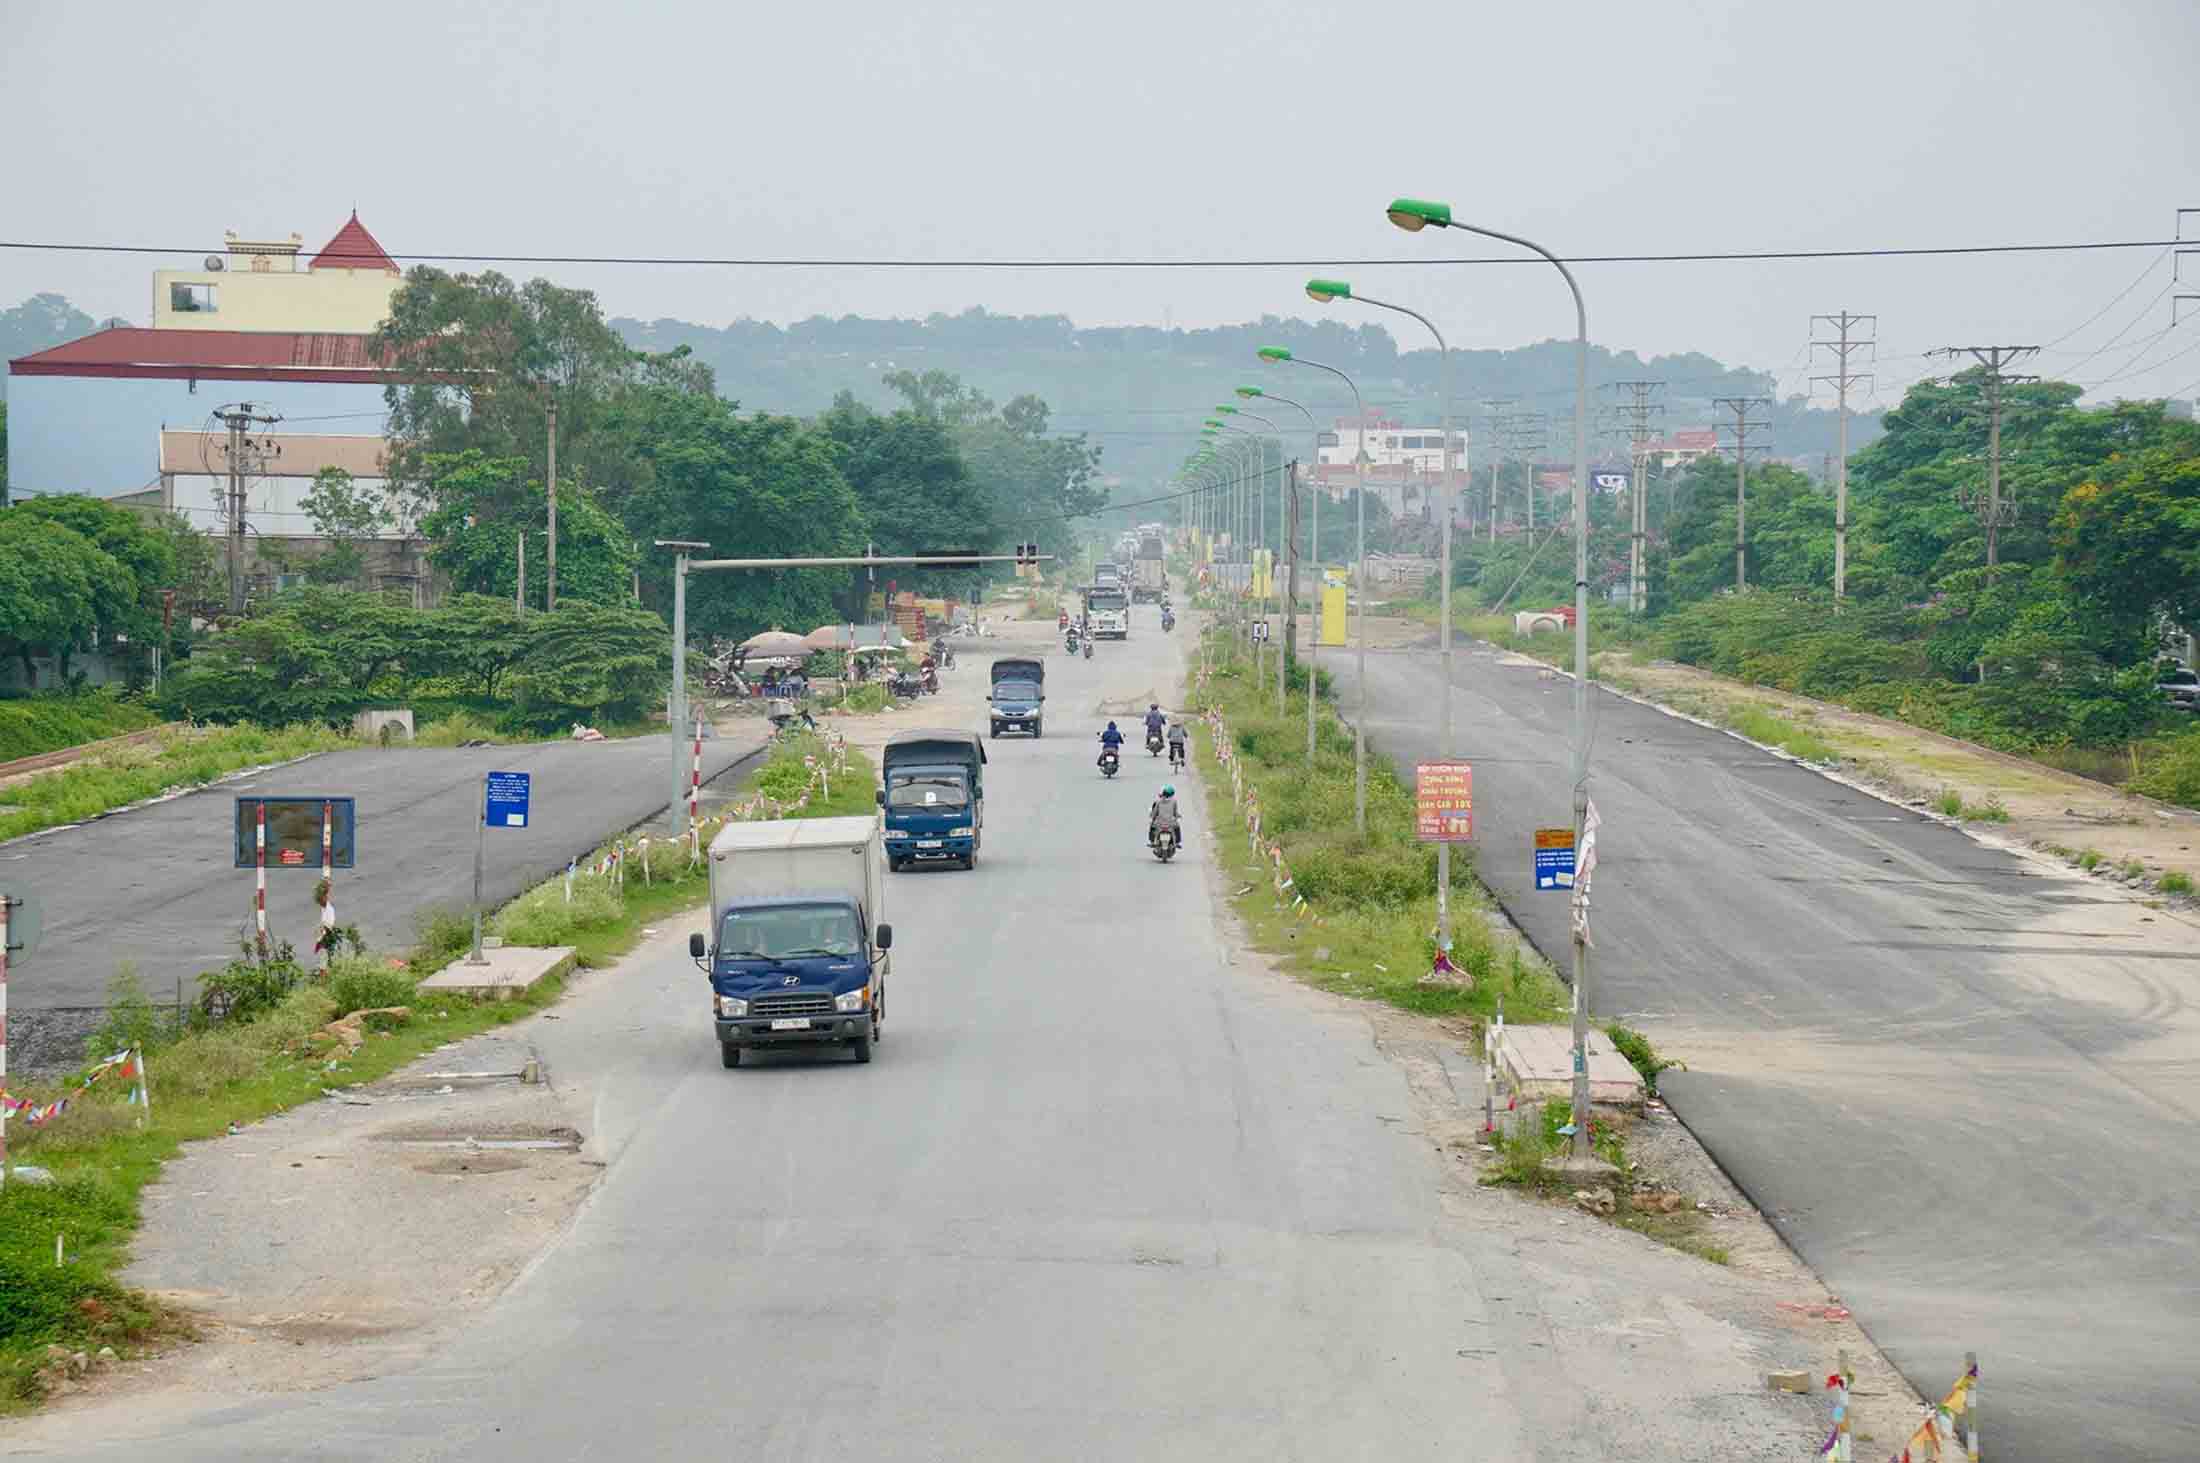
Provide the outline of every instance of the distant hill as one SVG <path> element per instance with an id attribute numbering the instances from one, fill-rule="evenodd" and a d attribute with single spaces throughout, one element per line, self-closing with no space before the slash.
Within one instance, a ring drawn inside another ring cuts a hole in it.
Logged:
<path id="1" fill-rule="evenodd" d="M 806 414 L 824 409 L 841 389 L 877 406 L 899 404 L 879 379 L 889 369 L 950 371 L 999 401 L 1029 391 L 1047 400 L 1056 430 L 1089 432 L 1104 449 L 1103 470 L 1142 483 L 1168 476 L 1195 442 L 1201 418 L 1239 384 L 1257 384 L 1305 402 L 1322 421 L 1350 411 L 1341 383 L 1313 371 L 1264 365 L 1254 356 L 1258 346 L 1280 345 L 1353 374 L 1369 407 L 1434 424 L 1438 399 L 1438 355 L 1431 349 L 1402 352 L 1384 327 L 1278 318 L 1211 329 L 1079 328 L 1063 316 L 1005 316 L 974 310 L 922 319 L 816 318 L 785 327 L 749 320 L 717 329 L 674 320 L 612 322 L 637 347 L 661 351 L 684 345 L 715 369 L 721 392 L 748 408 Z M 1505 351 L 1456 351 L 1453 357 L 1455 408 L 1473 431 L 1486 399 L 1509 398 L 1550 418 L 1546 460 L 1561 460 L 1569 452 L 1574 350 L 1569 341 L 1549 341 Z M 1664 430 L 1711 425 L 1715 397 L 1775 394 L 1774 377 L 1692 352 L 1650 358 L 1592 348 L 1591 385 L 1629 379 L 1663 380 Z M 1835 413 L 1792 398 L 1772 410 L 1771 447 L 1777 456 L 1816 458 L 1834 449 Z M 1851 452 L 1879 436 L 1877 417 L 1851 416 Z M 1594 400 L 1602 422 L 1614 397 L 1604 390 Z M 1277 421 L 1304 423 L 1295 412 L 1279 407 Z M 1612 453 L 1617 439 L 1599 438 L 1598 448 Z"/>

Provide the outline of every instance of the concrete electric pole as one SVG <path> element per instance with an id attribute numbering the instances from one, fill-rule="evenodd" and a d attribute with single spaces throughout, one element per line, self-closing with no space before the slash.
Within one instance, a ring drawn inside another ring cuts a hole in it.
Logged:
<path id="1" fill-rule="evenodd" d="M 1762 451 L 1769 445 L 1753 438 L 1752 434 L 1769 431 L 1769 424 L 1760 419 L 1752 420 L 1751 414 L 1769 409 L 1772 401 L 1764 397 L 1715 398 L 1715 407 L 1733 412 L 1734 422 L 1717 424 L 1720 432 L 1732 432 L 1737 471 L 1737 508 L 1735 534 L 1736 590 L 1746 589 L 1746 464 L 1750 451 Z"/>
<path id="2" fill-rule="evenodd" d="M 1665 407 L 1652 399 L 1663 387 L 1663 381 L 1632 380 L 1613 383 L 1615 391 L 1622 394 L 1616 408 L 1628 438 L 1631 468 L 1629 501 L 1631 506 L 1629 603 L 1630 613 L 1640 615 L 1647 611 L 1646 537 L 1647 533 L 1647 445 L 1652 436 L 1650 421 L 1653 416 L 1662 415 Z"/>
<path id="3" fill-rule="evenodd" d="M 1971 508 L 1980 518 L 1985 532 L 1985 555 L 1988 584 L 1993 583 L 1998 565 L 1998 532 L 2013 514 L 2005 514 L 1999 491 L 2001 449 L 2000 444 L 2006 385 L 2039 380 L 2038 376 L 2010 374 L 2005 366 L 2038 354 L 2042 347 L 2025 345 L 2020 346 L 1957 346 L 1941 348 L 1929 354 L 1951 357 L 1968 354 L 1976 363 L 1981 375 L 1982 395 L 1989 426 L 1988 479 L 1983 503 L 1974 498 Z"/>
<path id="4" fill-rule="evenodd" d="M 1848 391 L 1853 384 L 1874 379 L 1870 373 L 1859 374 L 1852 369 L 1851 358 L 1856 351 L 1876 348 L 1876 316 L 1854 314 L 1845 310 L 1837 314 L 1812 316 L 1813 338 L 1811 344 L 1813 355 L 1822 348 L 1834 353 L 1835 373 L 1812 377 L 1813 382 L 1833 382 L 1838 392 L 1837 446 L 1832 465 L 1836 502 L 1833 594 L 1837 605 L 1845 598 L 1848 487 L 1847 464 Z M 1831 341 L 1817 337 L 1821 326 L 1835 334 Z M 1856 334 L 1860 326 L 1870 328 L 1870 339 Z"/>
<path id="5" fill-rule="evenodd" d="M 547 410 L 547 527 L 546 550 L 546 610 L 554 610 L 556 606 L 557 490 L 557 407 L 553 401 Z"/>
<path id="6" fill-rule="evenodd" d="M 1513 399 L 1486 399 L 1481 403 L 1486 413 L 1487 430 L 1491 444 L 1490 461 L 1490 485 L 1488 505 L 1488 542 L 1495 544 L 1500 509 L 1499 476 L 1502 461 L 1511 439 L 1513 409 L 1518 403 Z"/>
<path id="7" fill-rule="evenodd" d="M 245 603 L 242 569 L 243 547 L 246 530 L 246 480 L 259 475 L 269 459 L 280 455 L 280 447 L 267 438 L 250 436 L 252 426 L 271 426 L 282 419 L 276 414 L 256 412 L 251 402 L 218 408 L 214 415 L 226 429 L 224 449 L 226 472 L 228 614 L 241 617 Z"/>

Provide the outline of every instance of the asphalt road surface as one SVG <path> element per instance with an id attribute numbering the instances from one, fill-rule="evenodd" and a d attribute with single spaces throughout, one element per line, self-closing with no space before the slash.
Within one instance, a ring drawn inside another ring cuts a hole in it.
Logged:
<path id="1" fill-rule="evenodd" d="M 1859 792 L 1723 734 L 1595 690 L 1591 796 L 1601 817 L 1590 985 L 1593 1008 L 1647 1028 L 1664 1052 L 1689 1064 L 1660 1085 L 1677 1112 L 1921 1392 L 1937 1398 L 1959 1377 L 1965 1351 L 1979 1353 L 1989 1455 L 2007 1460 L 2200 1457 L 2200 1409 L 2190 1361 L 2200 1344 L 2200 1142 L 2200 940 L 2191 924 Z M 1537 826 L 1569 826 L 1570 680 L 1477 645 L 1456 652 L 1457 754 L 1473 762 L 1478 869 L 1537 947 L 1563 966 L 1571 960 L 1565 894 L 1534 891 L 1530 851 Z M 1438 660 L 1422 651 L 1369 655 L 1369 740 L 1405 766 L 1436 754 Z M 1352 657 L 1334 656 L 1344 706 L 1356 704 Z"/>
<path id="2" fill-rule="evenodd" d="M 164 1459 L 991 1459 L 1606 1460 L 1800 1457 L 1823 1404 L 1765 1393 L 1756 1372 L 1780 1344 L 1698 1304 L 1714 1289 L 1743 1311 L 1741 1277 L 1626 1235 L 1464 1186 L 1469 1218 L 1445 1207 L 1440 1159 L 1399 1064 L 1374 1046 L 1366 1012 L 1234 961 L 1214 890 L 1199 798 L 1185 855 L 1163 867 L 1143 847 L 1145 806 L 1163 774 L 1135 750 L 1121 779 L 1100 779 L 1091 736 L 1111 705 L 1166 694 L 1177 677 L 1177 644 L 1150 633 L 1051 669 L 1046 739 L 991 741 L 985 845 L 977 869 L 893 875 L 884 894 L 896 935 L 884 1039 L 867 1067 L 836 1053 L 770 1055 L 721 1069 L 698 971 L 668 949 L 577 988 L 555 1021 L 531 1026 L 554 1082 L 577 1085 L 608 1169 L 565 1236 L 502 1297 L 413 1368 L 311 1394 L 256 1400 L 147 1439 L 102 1437 L 86 1455 Z"/>
<path id="3" fill-rule="evenodd" d="M 404 949 L 412 944 L 416 909 L 469 905 L 483 773 L 493 770 L 532 774 L 530 826 L 487 833 L 482 893 L 491 908 L 665 807 L 672 793 L 674 748 L 661 736 L 595 743 L 567 741 L 469 749 L 374 749 L 331 753 L 107 818 L 0 844 L 0 880 L 42 902 L 44 930 L 36 953 L 11 972 L 9 997 L 23 1036 L 46 1010 L 101 1006 L 118 966 L 130 961 L 155 1000 L 170 998 L 180 976 L 188 999 L 197 974 L 233 957 L 253 918 L 254 872 L 233 868 L 231 833 L 236 795 L 322 794 L 357 798 L 360 866 L 333 879 L 338 919 L 358 927 L 371 948 Z M 311 868 L 269 871 L 270 934 L 306 950 L 317 929 L 318 859 Z M 712 779 L 750 755 L 761 735 L 704 741 L 704 776 Z"/>

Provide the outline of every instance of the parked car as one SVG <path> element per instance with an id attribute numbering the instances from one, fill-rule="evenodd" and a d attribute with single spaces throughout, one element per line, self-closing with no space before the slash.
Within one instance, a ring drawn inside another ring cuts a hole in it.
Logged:
<path id="1" fill-rule="evenodd" d="M 2188 667 L 2177 667 L 2158 675 L 2157 690 L 2176 709 L 2191 711 L 2200 710 L 2200 673 Z"/>

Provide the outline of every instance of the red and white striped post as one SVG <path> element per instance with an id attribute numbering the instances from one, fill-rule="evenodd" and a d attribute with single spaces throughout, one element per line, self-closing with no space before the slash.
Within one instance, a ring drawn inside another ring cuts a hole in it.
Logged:
<path id="1" fill-rule="evenodd" d="M 265 906 L 266 884 L 266 814 L 264 800 L 256 804 L 256 874 L 255 928 L 259 955 L 264 959 L 268 953 L 268 927 Z"/>
<path id="2" fill-rule="evenodd" d="M 9 902 L 4 895 L 0 895 L 0 1099 L 5 1095 L 7 1036 L 7 947 L 9 942 L 8 923 Z M 10 1110 L 4 1100 L 0 1100 L 0 1188 L 4 1188 L 7 1178 L 6 1126 Z"/>
<path id="3" fill-rule="evenodd" d="M 703 720 L 699 715 L 696 720 L 691 772 L 691 783 L 689 803 L 689 827 L 691 846 L 691 864 L 700 860 L 700 777 L 703 730 Z"/>
<path id="4" fill-rule="evenodd" d="M 332 844 L 333 803 L 324 800 L 321 836 L 322 860 L 322 883 L 323 895 L 320 914 L 321 954 L 319 968 L 324 974 L 330 970 L 333 952 L 335 917 L 333 911 Z"/>

